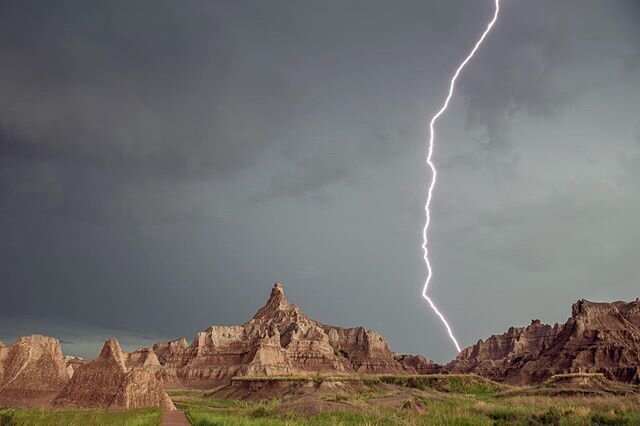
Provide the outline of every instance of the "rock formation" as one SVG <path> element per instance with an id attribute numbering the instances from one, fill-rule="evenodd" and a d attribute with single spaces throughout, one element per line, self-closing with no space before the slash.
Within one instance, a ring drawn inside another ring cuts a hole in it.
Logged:
<path id="1" fill-rule="evenodd" d="M 597 303 L 581 300 L 573 305 L 572 315 L 565 324 L 546 325 L 535 319 L 528 327 L 509 329 L 505 334 L 494 336 L 462 351 L 454 361 L 444 368 L 450 372 L 473 372 L 495 380 L 518 384 L 529 384 L 540 383 L 555 374 L 570 373 L 601 373 L 608 379 L 637 384 L 640 380 L 640 301 L 629 302 Z"/>
<path id="2" fill-rule="evenodd" d="M 416 372 L 413 368 L 397 361 L 384 338 L 376 332 L 360 327 L 346 329 L 322 324 L 309 318 L 295 305 L 287 302 L 282 284 L 276 283 L 266 304 L 246 324 L 235 326 L 213 326 L 202 332 L 198 333 L 190 345 L 184 338 L 154 345 L 153 349 L 162 366 L 162 377 L 170 386 L 209 387 L 239 375 L 255 375 L 266 376 L 314 373 L 330 373 L 334 374 L 360 372 L 367 373 L 379 373 Z"/>
<path id="3" fill-rule="evenodd" d="M 155 371 L 146 365 L 152 366 L 157 359 L 153 353 L 148 350 L 137 351 L 131 354 L 123 353 L 116 339 L 109 339 L 105 343 L 100 355 L 95 360 L 78 366 L 70 380 L 54 401 L 55 406 L 74 408 L 92 408 L 127 409 L 149 407 L 160 407 L 164 409 L 175 409 Z"/>
<path id="4" fill-rule="evenodd" d="M 85 361 L 83 358 L 75 356 L 64 356 L 64 358 L 66 369 L 69 377 L 70 379 L 73 375 L 76 369 L 81 365 L 85 363 Z"/>
<path id="5" fill-rule="evenodd" d="M 413 369 L 418 374 L 437 374 L 441 373 L 443 369 L 442 366 L 432 361 L 427 359 L 421 355 L 401 355 L 395 355 L 395 360 L 402 364 L 409 370 Z"/>
<path id="6" fill-rule="evenodd" d="M 128 369 L 130 369 L 142 367 L 154 369 L 161 367 L 158 359 L 155 353 L 150 349 L 146 348 L 142 348 L 130 353 L 122 353 L 125 358 L 125 363 Z"/>
<path id="7" fill-rule="evenodd" d="M 14 344 L 7 346 L 0 346 L 0 402 L 10 403 L 12 405 L 41 405 L 52 399 L 65 385 L 69 379 L 59 340 L 39 335 L 32 336 L 20 337 Z"/>

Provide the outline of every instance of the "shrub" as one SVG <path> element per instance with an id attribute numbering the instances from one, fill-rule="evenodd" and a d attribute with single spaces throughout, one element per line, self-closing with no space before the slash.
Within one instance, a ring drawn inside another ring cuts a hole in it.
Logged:
<path id="1" fill-rule="evenodd" d="M 1 410 L 0 413 L 0 426 L 13 426 L 17 425 L 17 422 L 15 417 L 15 413 L 11 410 Z"/>

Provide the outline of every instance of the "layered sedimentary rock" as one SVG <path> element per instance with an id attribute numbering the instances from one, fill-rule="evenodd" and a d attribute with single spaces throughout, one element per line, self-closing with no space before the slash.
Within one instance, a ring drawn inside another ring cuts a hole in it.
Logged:
<path id="1" fill-rule="evenodd" d="M 139 368 L 144 367 L 153 369 L 161 367 L 157 355 L 150 349 L 146 348 L 142 348 L 130 353 L 122 353 L 125 359 L 125 363 L 128 369 Z"/>
<path id="2" fill-rule="evenodd" d="M 83 358 L 75 356 L 64 356 L 64 359 L 67 372 L 68 376 L 71 378 L 76 369 L 81 365 L 85 363 L 85 361 Z"/>
<path id="3" fill-rule="evenodd" d="M 115 339 L 108 339 L 99 356 L 95 360 L 78 366 L 72 377 L 54 401 L 55 406 L 75 408 L 92 408 L 127 409 L 149 407 L 160 407 L 164 409 L 174 409 L 173 404 L 165 391 L 162 383 L 156 376 L 156 371 L 144 364 L 158 362 L 154 354 L 149 351 L 137 351 L 132 354 L 124 353 Z"/>
<path id="4" fill-rule="evenodd" d="M 153 349 L 161 363 L 163 380 L 172 386 L 203 387 L 212 386 L 238 375 L 272 375 L 315 373 L 341 373 L 364 372 L 372 373 L 415 372 L 413 368 L 396 361 L 384 338 L 376 332 L 359 327 L 346 329 L 322 324 L 309 318 L 295 305 L 287 302 L 282 284 L 276 283 L 266 304 L 246 324 L 235 326 L 213 326 L 198 334 L 190 345 L 184 338 L 154 345 Z"/>
<path id="5" fill-rule="evenodd" d="M 66 384 L 69 379 L 59 340 L 39 335 L 21 337 L 12 345 L 0 347 L 0 401 L 21 405 L 41 405 L 52 399 Z"/>
<path id="6" fill-rule="evenodd" d="M 462 351 L 456 360 L 445 367 L 450 372 L 473 372 L 497 380 L 517 384 L 529 384 L 540 383 L 554 374 L 569 373 L 601 373 L 608 379 L 631 383 L 640 383 L 640 299 L 632 302 L 597 303 L 581 300 L 573 305 L 572 315 L 565 324 L 546 325 L 534 320 L 527 328 L 510 328 L 505 334 L 494 336 Z"/>
<path id="7" fill-rule="evenodd" d="M 395 359 L 402 364 L 408 369 L 413 369 L 418 374 L 438 374 L 443 372 L 443 367 L 440 365 L 428 359 L 421 355 L 408 355 L 405 354 L 401 355 L 396 355 Z"/>

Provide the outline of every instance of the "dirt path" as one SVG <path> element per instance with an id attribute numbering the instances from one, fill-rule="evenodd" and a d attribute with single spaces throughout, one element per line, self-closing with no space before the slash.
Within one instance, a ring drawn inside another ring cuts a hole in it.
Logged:
<path id="1" fill-rule="evenodd" d="M 190 426 L 190 422 L 188 421 L 186 416 L 184 412 L 180 411 L 168 411 L 164 413 L 163 419 L 161 425 L 162 426 Z"/>

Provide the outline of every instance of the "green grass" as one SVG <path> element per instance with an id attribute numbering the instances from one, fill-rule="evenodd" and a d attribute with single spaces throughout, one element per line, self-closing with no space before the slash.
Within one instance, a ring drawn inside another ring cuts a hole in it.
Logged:
<path id="1" fill-rule="evenodd" d="M 396 395 L 399 391 L 391 391 L 371 390 L 360 392 L 344 392 L 340 391 L 332 395 L 327 396 L 323 398 L 324 400 L 338 402 L 363 400 L 377 398 L 384 398 Z"/>
<path id="2" fill-rule="evenodd" d="M 43 425 L 52 426 L 83 426 L 87 425 L 114 426 L 154 426 L 159 425 L 162 417 L 161 411 L 157 409 L 148 409 L 121 411 L 77 410 L 47 410 L 25 409 L 0 409 L 0 426 L 39 426 Z"/>
<path id="3" fill-rule="evenodd" d="M 433 375 L 385 375 L 377 377 L 381 382 L 423 390 L 432 389 L 441 392 L 474 395 L 491 395 L 507 388 L 505 386 L 479 376 L 473 375 L 444 374 L 440 375 Z"/>
<path id="4" fill-rule="evenodd" d="M 293 376 L 246 376 L 233 378 L 233 381 L 256 382 L 308 382 L 312 381 L 317 383 L 324 382 L 361 382 L 365 384 L 374 385 L 380 383 L 384 383 L 414 388 L 423 390 L 432 389 L 444 392 L 471 394 L 491 394 L 505 390 L 509 387 L 476 375 L 466 374 L 458 374 L 402 375 L 363 375 L 353 374 L 351 375 L 315 375 Z"/>
<path id="5" fill-rule="evenodd" d="M 335 398 L 329 397 L 324 400 L 345 404 L 345 411 L 331 411 L 310 417 L 303 417 L 285 413 L 278 409 L 284 400 L 273 399 L 260 402 L 243 401 L 235 404 L 223 404 L 218 400 L 207 401 L 204 397 L 186 411 L 195 426 L 285 426 L 374 425 L 378 426 L 395 425 L 419 426 L 426 425 L 473 425 L 495 426 L 510 425 L 535 426 L 541 425 L 578 426 L 615 425 L 626 426 L 640 425 L 640 396 L 555 397 L 535 396 L 500 397 L 483 394 L 487 390 L 482 387 L 478 389 L 466 383 L 448 383 L 446 393 L 429 388 L 425 391 L 418 391 L 412 399 L 424 412 L 419 412 L 397 408 L 385 408 L 367 401 L 368 392 L 340 393 Z M 371 392 L 372 397 L 395 397 L 393 392 Z M 355 412 L 346 411 L 350 407 L 354 408 Z"/>
<path id="6" fill-rule="evenodd" d="M 384 415 L 341 412 L 329 412 L 308 418 L 276 417 L 253 417 L 244 415 L 206 412 L 188 412 L 189 418 L 194 426 L 327 426 L 368 425 L 385 426 L 389 425 L 434 426 L 494 426 L 498 425 L 529 426 L 556 425 L 561 426 L 599 426 L 610 425 L 633 426 L 639 424 L 640 419 L 637 415 L 611 414 L 595 414 L 587 416 L 578 416 L 551 408 L 539 414 L 524 415 L 517 410 L 512 411 L 504 410 L 495 411 L 488 414 L 470 413 L 465 410 L 461 412 L 454 408 L 433 407 L 435 411 L 422 415 L 407 415 L 403 416 L 390 414 Z"/>
<path id="7" fill-rule="evenodd" d="M 382 422 L 374 415 L 345 412 L 328 412 L 309 418 L 297 418 L 284 416 L 280 417 L 276 416 L 249 415 L 207 412 L 190 412 L 188 414 L 189 419 L 194 426 L 307 426 L 328 426 L 351 425 L 389 425 L 397 423 Z"/>
<path id="8" fill-rule="evenodd" d="M 175 397 L 171 397 L 177 409 L 182 410 L 187 410 L 191 408 L 223 409 L 240 408 L 246 408 L 249 404 L 243 401 L 226 399 L 217 399 L 202 397 L 189 398 Z"/>
<path id="9" fill-rule="evenodd" d="M 171 397 L 178 396 L 193 395 L 197 395 L 202 394 L 205 392 L 202 390 L 180 389 L 166 389 L 167 394 Z"/>
<path id="10" fill-rule="evenodd" d="M 245 401 L 207 398 L 202 391 L 170 391 L 176 407 L 186 411 L 194 426 L 340 426 L 358 425 L 381 426 L 393 425 L 420 426 L 476 425 L 497 426 L 515 425 L 530 426 L 554 425 L 559 426 L 627 426 L 640 425 L 640 395 L 572 395 L 552 396 L 541 394 L 504 393 L 506 387 L 477 376 L 452 374 L 448 375 L 362 375 L 345 380 L 340 376 L 279 377 L 275 381 L 358 381 L 368 386 L 345 386 L 333 394 L 325 394 L 318 402 L 334 410 L 309 417 L 290 414 L 291 404 L 296 402 L 296 394 L 259 401 Z M 16 410 L 0 410 L 0 420 L 4 416 L 8 423 L 0 422 L 0 426 L 29 425 L 121 425 L 138 426 L 159 424 L 161 413 L 156 410 L 140 410 L 120 412 L 58 410 L 60 411 Z M 248 380 L 273 380 L 255 377 Z"/>

